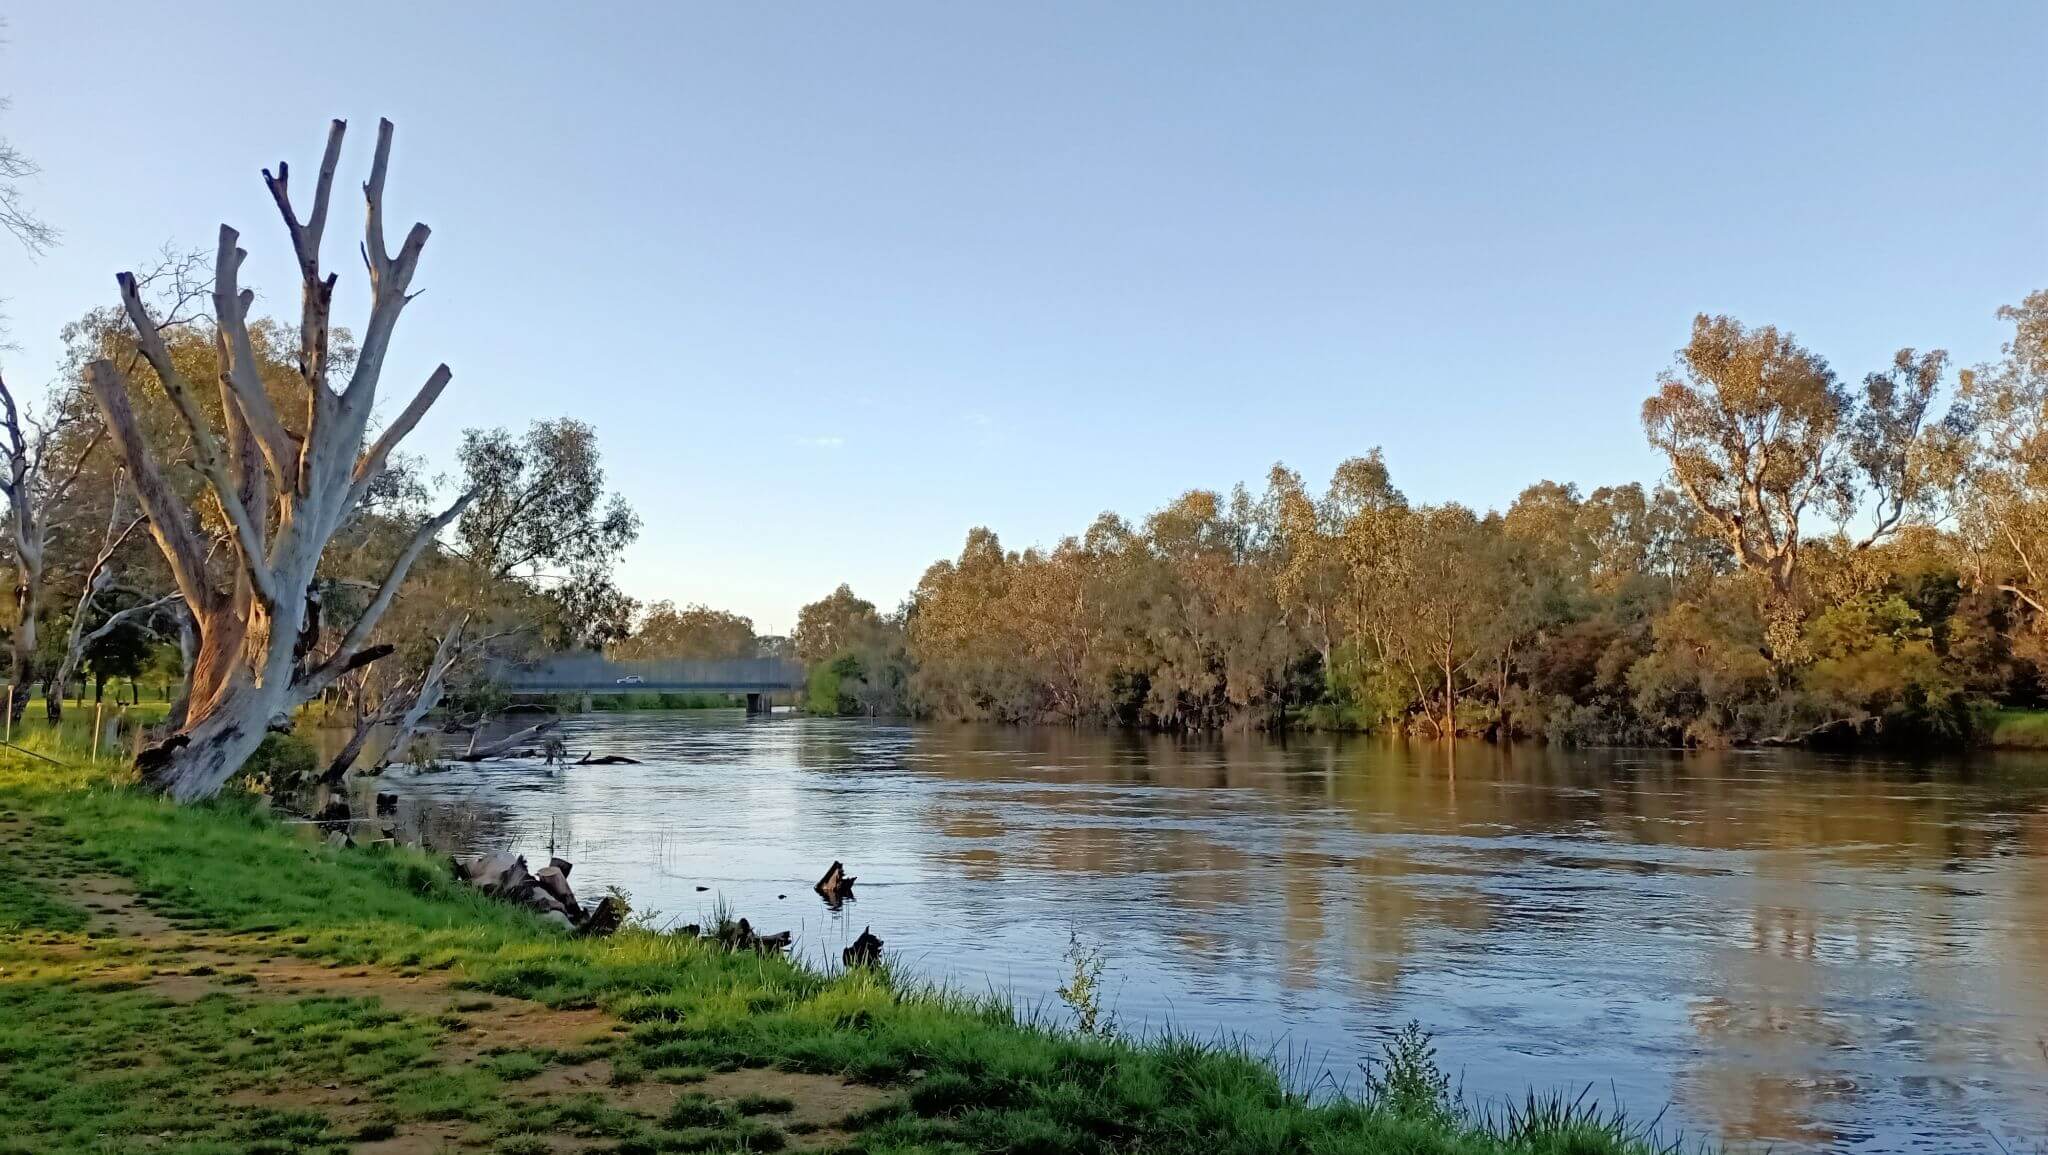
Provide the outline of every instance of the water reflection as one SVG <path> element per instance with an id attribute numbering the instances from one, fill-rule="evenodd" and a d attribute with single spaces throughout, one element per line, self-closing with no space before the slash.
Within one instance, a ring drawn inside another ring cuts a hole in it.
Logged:
<path id="1" fill-rule="evenodd" d="M 1331 739 L 1197 741 L 1145 735 L 979 729 L 691 714 L 594 716 L 570 723 L 569 744 L 644 758 L 644 765 L 550 771 L 512 763 L 381 782 L 402 795 L 399 819 L 453 849 L 559 847 L 588 885 L 621 884 L 643 905 L 692 922 L 723 897 L 764 928 L 797 930 L 800 953 L 834 956 L 868 923 L 925 973 L 1043 1004 L 1059 979 L 1069 928 L 1109 947 L 1110 987 L 1125 1025 L 1246 1034 L 1349 1072 L 1387 1030 L 1412 1016 L 1439 1032 L 1439 1048 L 1477 1098 L 1588 1084 L 1691 1130 L 1744 1146 L 1820 1151 L 1997 1149 L 2048 1133 L 2048 761 L 2016 759 L 1933 765 L 1767 753 L 1571 752 L 1545 748 L 1442 747 Z M 862 880 L 845 914 L 823 909 L 808 885 L 836 857 Z"/>

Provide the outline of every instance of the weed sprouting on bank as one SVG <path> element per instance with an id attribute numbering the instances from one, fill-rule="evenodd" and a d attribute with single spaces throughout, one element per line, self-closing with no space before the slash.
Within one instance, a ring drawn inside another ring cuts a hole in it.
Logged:
<path id="1" fill-rule="evenodd" d="M 1071 968 L 1067 980 L 1053 992 L 1074 1012 L 1075 1028 L 1082 1034 L 1092 1036 L 1109 1036 L 1115 1033 L 1114 1013 L 1105 1014 L 1102 1002 L 1101 980 L 1106 964 L 1105 952 L 1101 944 L 1085 944 L 1077 931 L 1070 928 L 1069 944 L 1063 955 Z"/>
<path id="2" fill-rule="evenodd" d="M 1382 1058 L 1368 1061 L 1362 1068 L 1366 1101 L 1408 1118 L 1447 1120 L 1454 1118 L 1458 1102 L 1451 1089 L 1449 1076 L 1439 1068 L 1431 1035 L 1412 1019 L 1382 1045 Z"/>

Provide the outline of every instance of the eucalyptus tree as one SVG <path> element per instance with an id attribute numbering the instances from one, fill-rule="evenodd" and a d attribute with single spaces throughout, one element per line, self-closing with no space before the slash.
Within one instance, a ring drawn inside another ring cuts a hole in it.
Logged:
<path id="1" fill-rule="evenodd" d="M 1697 315 L 1689 343 L 1679 351 L 1675 365 L 1659 377 L 1659 390 L 1642 404 L 1642 420 L 1652 446 L 1666 454 L 1674 482 L 1718 530 L 1743 568 L 1765 577 L 1775 600 L 1793 595 L 1805 519 L 1811 513 L 1845 508 L 1850 496 L 1850 473 L 1843 433 L 1851 418 L 1851 400 L 1826 362 L 1774 327 L 1747 328 L 1730 317 Z"/>
<path id="2" fill-rule="evenodd" d="M 585 422 L 563 418 L 534 422 L 522 436 L 502 428 L 465 430 L 458 455 L 464 486 L 475 498 L 456 526 L 456 547 L 487 581 L 524 581 L 546 590 L 554 606 L 554 641 L 560 646 L 599 648 L 627 637 L 635 604 L 618 589 L 611 575 L 619 554 L 639 536 L 639 518 L 620 494 L 608 494 L 595 430 Z"/>
<path id="3" fill-rule="evenodd" d="M 714 610 L 700 604 L 679 608 L 669 601 L 657 601 L 648 607 L 630 636 L 610 646 L 607 652 L 614 658 L 630 660 L 669 659 L 725 659 L 751 657 L 756 653 L 756 636 L 751 619 L 728 611 Z"/>
<path id="4" fill-rule="evenodd" d="M 114 359 L 94 359 L 85 374 L 150 527 L 199 634 L 184 724 L 138 761 L 145 782 L 181 801 L 213 796 L 256 747 L 266 731 L 345 673 L 382 654 L 365 645 L 415 560 L 470 503 L 468 493 L 418 527 L 356 619 L 330 644 L 309 599 L 325 549 L 386 470 L 393 450 L 414 428 L 452 379 L 446 364 L 435 369 L 418 392 L 373 441 L 368 435 L 388 352 L 430 230 L 415 223 L 394 254 L 384 230 L 385 193 L 393 131 L 389 121 L 381 122 L 365 185 L 366 224 L 361 250 L 370 282 L 372 304 L 345 384 L 330 385 L 334 275 L 322 272 L 320 251 L 346 125 L 333 121 L 305 217 L 291 201 L 288 166 L 263 174 L 291 241 L 302 280 L 297 361 L 303 432 L 294 437 L 260 376 L 248 326 L 254 294 L 239 283 L 244 252 L 235 229 L 222 225 L 214 263 L 212 298 L 221 421 L 216 429 L 191 382 L 172 359 L 132 273 L 117 276 L 123 306 L 142 352 L 175 407 L 208 498 L 218 505 L 226 531 L 223 549 L 211 550 L 190 501 L 167 480 L 159 448 L 150 444 L 138 419 L 130 376 Z"/>
<path id="5" fill-rule="evenodd" d="M 1998 360 L 1964 372 L 1959 390 L 1961 402 L 1972 419 L 1972 454 L 1956 488 L 1963 533 L 1970 544 L 1982 582 L 2014 597 L 2029 609 L 2038 630 L 2048 623 L 2048 290 L 2036 290 L 2016 306 L 2001 307 L 1999 316 L 2014 326 Z"/>
<path id="6" fill-rule="evenodd" d="M 791 641 L 796 659 L 809 666 L 828 661 L 847 650 L 867 643 L 873 635 L 884 629 L 884 623 L 874 603 L 858 597 L 849 585 L 842 583 L 827 597 L 805 605 L 800 610 Z"/>

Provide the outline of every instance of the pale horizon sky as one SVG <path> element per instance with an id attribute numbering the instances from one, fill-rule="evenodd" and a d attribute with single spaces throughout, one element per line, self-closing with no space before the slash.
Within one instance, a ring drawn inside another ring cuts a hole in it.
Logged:
<path id="1" fill-rule="evenodd" d="M 114 299 L 112 277 L 170 242 L 208 249 L 222 220 L 242 230 L 252 282 L 281 316 L 296 310 L 288 246 L 258 172 L 284 158 L 311 177 L 330 117 L 351 122 L 325 257 L 342 276 L 341 321 L 361 324 L 360 184 L 379 115 L 398 123 L 388 214 L 435 227 L 383 384 L 391 411 L 444 359 L 455 381 L 407 447 L 445 469 L 463 428 L 572 415 L 596 425 L 611 480 L 645 521 L 619 577 L 634 596 L 732 608 L 774 634 L 841 581 L 886 608 L 983 523 L 1011 546 L 1051 545 L 1109 508 L 1137 520 L 1189 488 L 1254 484 L 1282 460 L 1319 488 L 1335 462 L 1378 445 L 1410 498 L 1498 508 L 1542 477 L 1591 486 L 1659 477 L 1637 410 L 1700 310 L 1786 327 L 1854 382 L 1905 346 L 1946 348 L 1962 366 L 1992 357 L 2004 332 L 1994 311 L 2048 282 L 2048 4 L 896 4 L 804 6 L 434 4 L 0 3 L 1 135 L 43 167 L 25 191 L 64 242 L 36 262 L 0 244 L 10 383 L 34 394 L 56 373 L 61 324 Z"/>

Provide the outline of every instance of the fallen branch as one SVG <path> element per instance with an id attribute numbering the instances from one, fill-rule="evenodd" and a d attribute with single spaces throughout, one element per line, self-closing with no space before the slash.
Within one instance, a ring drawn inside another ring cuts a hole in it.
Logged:
<path id="1" fill-rule="evenodd" d="M 66 767 L 68 764 L 34 751 L 25 748 L 8 741 L 0 741 L 0 745 L 30 756 L 55 766 Z"/>
<path id="2" fill-rule="evenodd" d="M 501 757 L 519 748 L 539 735 L 561 724 L 559 719 L 550 719 L 491 743 L 481 749 L 477 749 L 475 737 L 481 735 L 481 727 L 472 739 L 470 749 L 454 758 L 457 762 L 473 763 Z"/>

